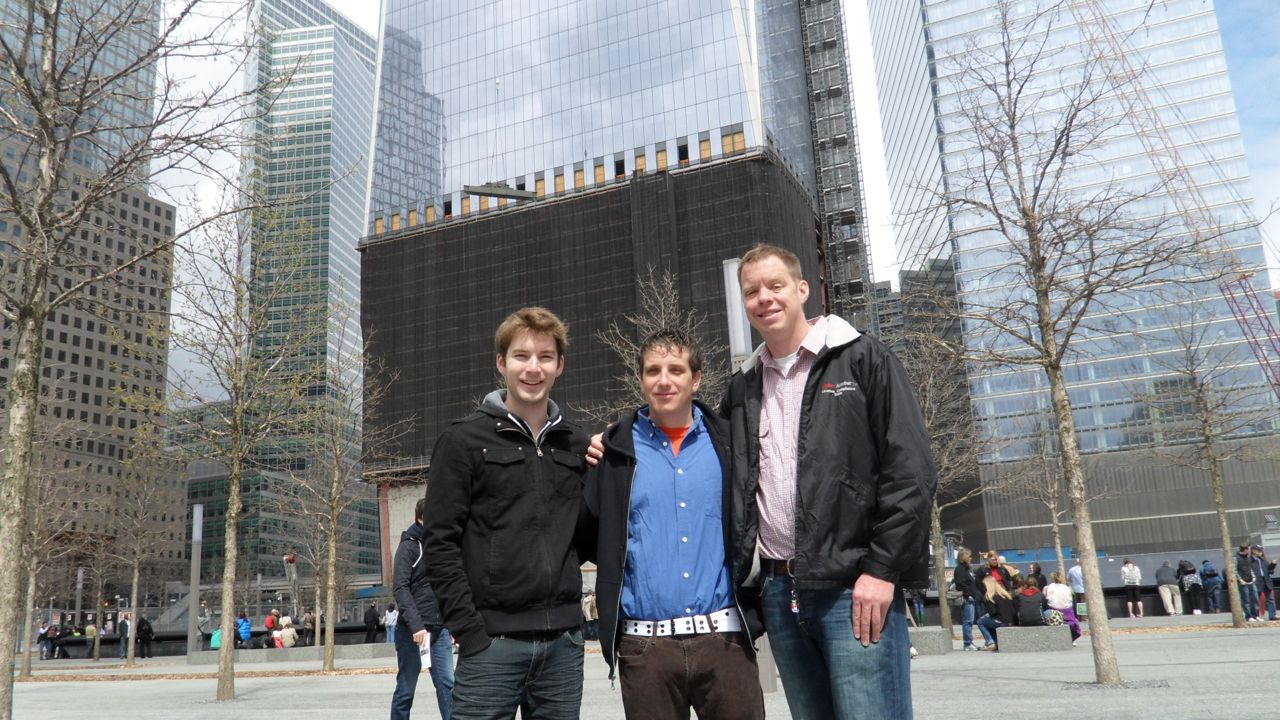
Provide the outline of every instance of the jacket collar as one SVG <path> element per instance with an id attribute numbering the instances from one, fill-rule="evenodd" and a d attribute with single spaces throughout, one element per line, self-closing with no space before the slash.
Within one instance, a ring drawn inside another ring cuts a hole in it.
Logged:
<path id="1" fill-rule="evenodd" d="M 602 442 L 606 449 L 620 454 L 632 460 L 636 460 L 636 455 L 632 431 L 634 426 L 638 422 L 650 422 L 640 414 L 648 407 L 646 406 L 624 414 L 602 434 Z M 701 425 L 710 434 L 714 435 L 710 429 L 710 423 L 706 421 L 712 411 L 702 401 L 694 400 L 695 427 Z"/>
<path id="2" fill-rule="evenodd" d="M 861 335 L 852 325 L 837 315 L 827 315 L 827 325 L 824 346 L 828 349 L 834 349 L 851 343 Z M 754 370 L 761 364 L 761 356 L 766 346 L 762 342 L 740 367 L 738 371 L 745 374 Z"/>

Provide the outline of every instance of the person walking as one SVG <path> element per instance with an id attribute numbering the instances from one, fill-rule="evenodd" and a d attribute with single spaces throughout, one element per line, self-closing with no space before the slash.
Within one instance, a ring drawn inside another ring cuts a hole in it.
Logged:
<path id="1" fill-rule="evenodd" d="M 144 659 L 153 657 L 152 644 L 155 638 L 154 630 L 148 617 L 144 614 L 138 618 L 136 632 L 138 649 L 137 656 Z"/>
<path id="2" fill-rule="evenodd" d="M 1248 622 L 1260 622 L 1258 586 L 1255 582 L 1254 568 L 1256 564 L 1252 561 L 1251 547 L 1247 543 L 1239 546 L 1236 558 L 1236 572 L 1242 611 Z"/>
<path id="3" fill-rule="evenodd" d="M 1258 614 L 1259 618 L 1265 610 L 1268 620 L 1273 621 L 1277 619 L 1277 614 L 1272 576 L 1274 572 L 1276 564 L 1267 560 L 1262 545 L 1254 544 L 1251 549 L 1251 564 L 1257 588 L 1259 610 Z"/>
<path id="4" fill-rule="evenodd" d="M 953 576 L 953 584 L 956 590 L 962 594 L 962 633 L 963 649 L 967 651 L 977 650 L 973 642 L 973 627 L 977 617 L 977 605 L 980 594 L 971 569 L 972 552 L 966 548 L 960 550 L 957 556 L 957 561 Z"/>
<path id="5" fill-rule="evenodd" d="M 397 620 L 398 628 L 394 635 L 397 658 L 396 688 L 392 695 L 391 720 L 408 720 L 415 699 L 417 683 L 423 666 L 423 650 L 425 646 L 441 720 L 449 720 L 452 713 L 452 694 L 455 682 L 451 635 L 444 627 L 437 598 L 428 579 L 423 547 L 425 498 L 420 498 L 415 505 L 414 522 L 402 532 L 393 561 L 393 592 L 400 609 Z"/>
<path id="6" fill-rule="evenodd" d="M 386 635 L 386 641 L 390 644 L 395 645 L 395 632 L 399 614 L 395 603 L 390 603 L 382 618 L 382 622 Z"/>
<path id="7" fill-rule="evenodd" d="M 366 610 L 363 617 L 363 621 L 365 629 L 364 643 L 368 644 L 376 642 L 378 626 L 381 617 L 378 611 L 376 603 L 372 603 Z"/>
<path id="8" fill-rule="evenodd" d="M 436 439 L 428 482 L 424 542 L 428 579 L 440 602 L 446 625 L 461 646 L 453 693 L 453 716 L 461 719 L 511 717 L 519 707 L 524 716 L 551 719 L 580 717 L 582 694 L 584 650 L 581 607 L 582 578 L 575 534 L 582 495 L 588 437 L 565 417 L 549 395 L 564 370 L 568 335 L 564 322 L 544 308 L 527 307 L 510 314 L 495 332 L 496 367 L 506 386 L 487 395 L 478 410 L 452 424 Z"/>
<path id="9" fill-rule="evenodd" d="M 595 640 L 599 639 L 598 632 L 598 616 L 597 597 L 595 591 L 591 590 L 583 594 L 582 601 L 582 607 L 584 628 L 583 629 L 585 640 Z"/>
<path id="10" fill-rule="evenodd" d="M 1137 618 L 1143 618 L 1143 610 L 1140 591 L 1142 576 L 1141 570 L 1129 558 L 1125 558 L 1121 570 L 1122 580 L 1126 595 L 1126 607 L 1130 618 L 1135 618 L 1135 606 Z"/>
<path id="11" fill-rule="evenodd" d="M 692 710 L 703 720 L 763 720 L 764 706 L 752 636 L 761 632 L 758 591 L 734 591 L 729 564 L 733 549 L 729 521 L 730 448 L 728 422 L 694 399 L 702 378 L 703 358 L 693 338 L 677 330 L 660 330 L 642 339 L 638 355 L 639 385 L 646 404 L 628 412 L 605 432 L 603 458 L 587 475 L 584 493 L 583 535 L 597 539 L 585 558 L 597 563 L 602 655 L 610 667 L 610 679 L 619 674 L 625 717 L 649 720 L 685 720 Z"/>
<path id="12" fill-rule="evenodd" d="M 1157 570 L 1156 575 L 1157 590 L 1167 615 L 1171 616 L 1182 615 L 1182 601 L 1179 586 L 1178 576 L 1168 560 L 1165 560 Z"/>

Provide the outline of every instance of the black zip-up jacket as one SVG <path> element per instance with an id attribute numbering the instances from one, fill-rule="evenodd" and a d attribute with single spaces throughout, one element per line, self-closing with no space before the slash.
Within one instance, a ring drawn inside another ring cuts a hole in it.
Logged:
<path id="1" fill-rule="evenodd" d="M 880 340 L 861 334 L 841 318 L 828 315 L 826 343 L 814 361 L 805 389 L 799 423 L 794 572 L 798 588 L 850 587 L 862 572 L 907 587 L 928 587 L 927 545 L 930 511 L 936 480 L 928 433 L 906 373 L 898 360 Z M 760 360 L 763 344 L 733 376 L 721 412 L 730 420 L 733 457 L 733 575 L 735 583 L 747 582 L 752 577 L 759 518 L 755 495 L 759 484 L 759 429 L 764 367 Z"/>
<path id="2" fill-rule="evenodd" d="M 573 538 L 581 500 L 587 436 L 562 417 L 556 404 L 549 404 L 549 421 L 536 440 L 521 420 L 509 414 L 504 404 L 505 390 L 488 394 L 478 411 L 451 424 L 436 441 L 428 477 L 425 546 L 428 579 L 439 600 L 445 624 L 457 640 L 464 656 L 481 652 L 496 635 L 564 630 L 581 626 L 581 569 Z"/>
<path id="3" fill-rule="evenodd" d="M 978 597 L 980 593 L 968 563 L 957 563 L 954 570 L 953 581 L 956 590 L 962 593 L 963 597 L 967 599 L 972 599 Z"/>
<path id="4" fill-rule="evenodd" d="M 631 493 L 637 462 L 632 428 L 638 413 L 632 412 L 623 416 L 604 433 L 605 454 L 601 462 L 587 472 L 581 524 L 583 537 L 596 539 L 594 546 L 584 548 L 585 558 L 597 564 L 596 590 L 602 653 L 613 677 L 616 664 L 616 645 L 627 548 Z M 730 451 L 728 445 L 728 423 L 701 403 L 697 403 L 722 469 L 723 487 L 723 506 L 722 517 L 726 555 L 732 556 L 729 518 L 730 514 Z M 753 640 L 764 632 L 757 591 L 736 589 L 735 599 L 744 624 Z"/>
<path id="5" fill-rule="evenodd" d="M 415 521 L 402 534 L 393 561 L 393 591 L 396 602 L 400 609 L 398 624 L 415 633 L 424 629 L 435 634 L 443 623 L 436 596 L 427 578 L 427 565 L 422 541 L 425 528 Z"/>

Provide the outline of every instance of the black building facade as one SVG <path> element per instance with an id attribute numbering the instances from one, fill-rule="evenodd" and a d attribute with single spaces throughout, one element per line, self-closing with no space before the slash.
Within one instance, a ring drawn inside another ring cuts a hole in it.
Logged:
<path id="1" fill-rule="evenodd" d="M 373 360 L 394 373 L 388 398 L 382 407 L 366 407 L 366 426 L 413 420 L 414 431 L 400 438 L 387 471 L 413 477 L 426 468 L 434 440 L 450 420 L 468 413 L 497 384 L 493 332 L 504 317 L 522 306 L 541 305 L 559 314 L 569 326 L 570 340 L 565 369 L 552 396 L 570 414 L 605 398 L 622 364 L 597 336 L 637 306 L 637 279 L 650 267 L 674 271 L 684 305 L 706 314 L 708 326 L 728 337 L 723 264 L 761 241 L 777 244 L 796 252 L 813 287 L 807 313 L 822 312 L 821 240 L 813 201 L 780 161 L 768 151 L 757 151 L 664 172 L 636 173 L 599 187 L 502 207 L 371 236 L 361 243 L 362 323 Z"/>

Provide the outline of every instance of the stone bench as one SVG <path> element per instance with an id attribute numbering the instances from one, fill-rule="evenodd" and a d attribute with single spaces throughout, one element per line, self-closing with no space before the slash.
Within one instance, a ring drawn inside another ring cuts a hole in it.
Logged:
<path id="1" fill-rule="evenodd" d="M 1000 652 L 1030 652 L 1067 651 L 1073 648 L 1069 629 L 1066 625 L 1046 626 L 1011 626 L 999 628 L 997 632 L 998 648 Z"/>
<path id="2" fill-rule="evenodd" d="M 952 651 L 954 639 L 952 634 L 941 627 L 927 627 L 908 627 L 910 642 L 920 655 L 939 655 Z"/>

